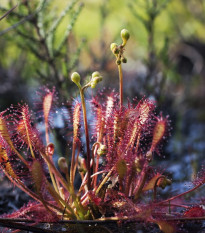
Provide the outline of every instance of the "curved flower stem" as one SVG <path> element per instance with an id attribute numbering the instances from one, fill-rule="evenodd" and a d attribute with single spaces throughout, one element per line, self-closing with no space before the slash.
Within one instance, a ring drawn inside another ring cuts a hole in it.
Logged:
<path id="1" fill-rule="evenodd" d="M 149 169 L 148 163 L 146 161 L 143 167 L 143 170 L 141 172 L 140 177 L 138 181 L 138 183 L 134 190 L 133 195 L 134 193 L 134 202 L 135 200 L 136 202 L 139 197 L 145 184 L 147 178 L 147 174 Z"/>
<path id="2" fill-rule="evenodd" d="M 99 159 L 99 155 L 96 162 L 95 161 L 95 154 L 96 148 L 100 146 L 100 142 L 95 142 L 92 147 L 92 153 L 93 167 L 93 173 L 96 173 L 98 169 L 98 165 L 99 161 L 98 161 Z M 97 181 L 97 174 L 93 179 L 93 187 L 96 187 Z"/>
<path id="3" fill-rule="evenodd" d="M 122 69 L 122 65 L 120 65 L 122 64 L 118 65 L 119 79 L 119 87 L 120 101 L 120 110 L 122 108 L 123 104 L 123 76 Z"/>
<path id="4" fill-rule="evenodd" d="M 153 192 L 153 201 L 157 200 L 156 199 L 156 198 L 157 184 L 160 179 L 165 179 L 167 178 L 163 175 L 160 175 L 156 180 L 154 185 Z"/>

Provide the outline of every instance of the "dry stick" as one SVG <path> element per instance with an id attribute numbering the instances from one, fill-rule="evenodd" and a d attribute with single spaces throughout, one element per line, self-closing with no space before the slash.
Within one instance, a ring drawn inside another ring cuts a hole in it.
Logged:
<path id="1" fill-rule="evenodd" d="M 17 28 L 18 26 L 29 20 L 33 19 L 35 15 L 41 11 L 42 7 L 41 2 L 40 4 L 37 8 L 34 13 L 29 15 L 22 19 L 18 22 L 10 27 L 0 32 L 0 36 L 12 30 L 13 29 Z"/>
<path id="2" fill-rule="evenodd" d="M 13 11 L 18 5 L 18 4 L 12 8 L 5 13 L 1 18 L 0 16 L 0 21 Z"/>
<path id="3" fill-rule="evenodd" d="M 1 36 L 6 33 L 12 30 L 13 29 L 17 28 L 17 27 L 27 21 L 32 19 L 35 15 L 35 13 L 30 15 L 29 15 L 24 18 L 15 24 L 10 27 L 6 29 L 1 31 L 0 33 L 0 37 Z"/>
<path id="4" fill-rule="evenodd" d="M 128 219 L 132 220 L 136 220 L 143 221 L 139 216 L 140 215 L 135 215 L 128 217 L 129 216 L 119 217 L 109 217 L 101 218 L 93 220 L 59 220 L 58 223 L 61 224 L 96 224 L 96 223 L 100 224 L 100 223 L 104 224 L 104 221 L 111 222 L 117 222 L 120 220 L 128 220 Z M 184 221 L 189 220 L 187 221 L 200 220 L 205 220 L 205 217 L 177 217 L 177 219 L 174 217 L 168 217 L 167 216 L 166 221 Z M 0 218 L 0 221 L 3 222 L 3 221 L 16 222 L 34 223 L 35 221 L 36 220 L 17 218 L 11 218 L 13 219 L 7 218 Z M 45 221 L 39 221 L 39 223 L 48 223 Z"/>
<path id="5" fill-rule="evenodd" d="M 56 231 L 43 229 L 42 228 L 34 227 L 29 225 L 29 226 L 19 223 L 13 222 L 11 219 L 10 221 L 6 219 L 7 220 L 1 219 L 0 220 L 0 225 L 1 225 L 5 227 L 17 229 L 28 231 L 30 232 L 30 231 L 34 232 L 43 233 L 53 233 Z"/>

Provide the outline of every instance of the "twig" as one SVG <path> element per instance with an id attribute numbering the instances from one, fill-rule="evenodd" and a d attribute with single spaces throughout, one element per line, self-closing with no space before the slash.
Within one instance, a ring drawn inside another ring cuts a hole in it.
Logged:
<path id="1" fill-rule="evenodd" d="M 13 11 L 18 5 L 18 4 L 12 8 L 5 13 L 1 18 L 0 16 L 0 21 Z"/>
<path id="2" fill-rule="evenodd" d="M 20 25 L 24 23 L 26 21 L 30 20 L 34 17 L 36 13 L 34 14 L 32 14 L 27 16 L 15 24 L 8 28 L 0 32 L 0 36 L 1 36 L 6 33 L 16 28 Z"/>

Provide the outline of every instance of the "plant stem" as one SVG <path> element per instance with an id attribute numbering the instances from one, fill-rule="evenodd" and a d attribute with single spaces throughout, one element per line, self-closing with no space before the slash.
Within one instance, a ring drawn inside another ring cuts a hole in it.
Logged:
<path id="1" fill-rule="evenodd" d="M 85 132 L 86 141 L 87 155 L 87 159 L 86 163 L 88 175 L 87 184 L 88 190 L 91 190 L 91 176 L 90 161 L 91 157 L 90 159 L 90 153 L 89 140 L 89 136 L 87 120 L 86 107 L 84 95 L 84 89 L 82 89 L 84 88 L 80 89 L 80 93 L 82 104 L 83 116 Z"/>
<path id="2" fill-rule="evenodd" d="M 45 121 L 45 133 L 47 146 L 49 143 L 49 139 L 48 126 L 48 122 Z"/>
<path id="3" fill-rule="evenodd" d="M 73 190 L 74 190 L 74 172 L 75 158 L 76 144 L 77 143 L 73 140 L 72 155 L 71 161 L 70 176 L 70 183 Z"/>
<path id="4" fill-rule="evenodd" d="M 157 184 L 160 179 L 165 179 L 167 178 L 163 175 L 162 175 L 158 177 L 155 182 L 153 190 L 153 201 L 157 200 L 156 199 L 157 191 Z"/>
<path id="5" fill-rule="evenodd" d="M 122 69 L 122 65 L 120 65 L 122 64 L 118 65 L 119 79 L 119 86 L 120 100 L 120 110 L 122 108 L 123 104 L 123 78 Z"/>
<path id="6" fill-rule="evenodd" d="M 59 171 L 56 168 L 53 163 L 47 155 L 41 152 L 42 153 L 40 153 L 43 158 L 46 162 L 50 166 L 51 170 L 55 176 L 56 177 L 57 177 L 60 182 L 66 190 L 70 191 L 70 184 L 66 182 L 66 181 Z"/>
<path id="7" fill-rule="evenodd" d="M 107 174 L 98 187 L 95 193 L 97 195 L 98 194 L 100 190 L 109 178 L 112 173 L 114 169 L 114 167 L 111 168 L 111 169 Z"/>
<path id="8" fill-rule="evenodd" d="M 141 193 L 145 183 L 146 182 L 147 174 L 149 168 L 147 163 L 146 161 L 143 167 L 143 170 L 141 172 L 140 177 L 138 181 L 138 183 L 135 189 L 134 190 L 134 201 L 138 201 L 137 200 L 139 197 Z"/>
<path id="9" fill-rule="evenodd" d="M 97 142 L 93 144 L 92 148 L 92 152 L 93 166 L 93 173 L 96 173 L 98 169 L 99 155 L 97 155 L 97 159 L 95 164 L 95 155 L 96 149 L 101 145 L 99 144 L 101 143 Z M 95 187 L 97 183 L 97 177 L 96 175 L 93 179 L 93 187 Z"/>
<path id="10" fill-rule="evenodd" d="M 52 173 L 51 167 L 49 163 L 47 163 L 48 168 L 51 180 L 53 185 L 56 192 L 59 193 L 59 191 L 54 177 L 56 176 Z M 49 138 L 48 127 L 48 123 L 49 122 L 45 121 L 45 133 L 47 146 L 49 143 Z M 51 161 L 52 163 L 52 160 Z"/>
<path id="11" fill-rule="evenodd" d="M 159 205 L 164 204 L 164 203 L 169 202 L 184 195 L 186 195 L 186 194 L 191 192 L 195 190 L 204 184 L 202 181 L 201 183 L 200 183 L 191 189 L 187 191 L 177 195 L 166 200 L 162 201 L 158 203 L 155 204 Z"/>

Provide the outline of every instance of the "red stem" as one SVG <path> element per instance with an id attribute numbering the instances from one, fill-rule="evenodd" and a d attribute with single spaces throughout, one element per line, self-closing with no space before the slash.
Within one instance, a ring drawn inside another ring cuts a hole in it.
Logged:
<path id="1" fill-rule="evenodd" d="M 91 190 L 91 175 L 90 162 L 91 158 L 90 155 L 89 138 L 89 134 L 87 121 L 86 106 L 85 102 L 84 93 L 83 94 L 84 89 L 80 89 L 80 94 L 82 103 L 83 115 L 84 122 L 85 134 L 86 140 L 87 156 L 86 164 L 87 168 L 88 176 L 87 182 L 88 190 Z"/>
<path id="2" fill-rule="evenodd" d="M 157 205 L 164 204 L 165 203 L 173 200 L 187 194 L 188 193 L 193 191 L 200 187 L 200 186 L 204 184 L 203 182 L 201 183 L 200 183 L 193 188 L 187 191 L 177 195 L 166 200 L 162 201 L 158 203 L 157 204 Z"/>

